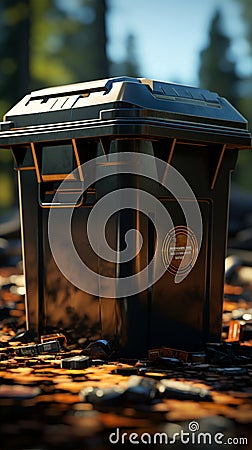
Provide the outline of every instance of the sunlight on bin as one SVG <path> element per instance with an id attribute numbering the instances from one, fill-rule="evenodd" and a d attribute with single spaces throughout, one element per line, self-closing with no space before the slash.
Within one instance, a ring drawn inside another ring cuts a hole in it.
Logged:
<path id="1" fill-rule="evenodd" d="M 230 175 L 236 164 L 238 150 L 251 148 L 251 136 L 247 129 L 247 122 L 229 102 L 215 93 L 197 88 L 147 79 L 122 77 L 45 89 L 29 94 L 8 112 L 1 124 L 0 146 L 12 150 L 18 175 L 24 264 L 25 270 L 27 327 L 38 335 L 58 330 L 71 334 L 73 338 L 107 339 L 120 354 L 132 357 L 146 356 L 148 349 L 163 346 L 196 351 L 202 350 L 206 342 L 219 342 L 221 333 L 225 251 L 226 247 Z M 48 232 L 48 218 L 50 214 L 58 219 L 59 227 L 54 235 L 57 242 L 53 251 Z M 111 211 L 101 235 L 102 202 L 108 199 L 104 213 Z M 69 230 L 76 254 L 72 259 L 65 230 Z M 75 261 L 79 258 L 92 274 L 89 279 Z M 85 190 L 87 180 L 93 177 L 84 171 L 93 166 L 94 182 Z M 128 195 L 122 195 L 124 190 L 133 194 L 134 206 L 131 207 Z M 190 215 L 195 217 L 199 229 L 194 228 Z M 102 256 L 103 246 L 111 257 L 107 259 Z M 94 218 L 89 232 L 87 226 L 89 217 Z M 137 279 L 134 292 L 130 282 Z M 123 170 L 124 165 L 131 167 L 131 171 Z M 89 233 L 94 241 L 91 246 Z M 159 225 L 163 234 L 158 234 Z M 94 166 L 89 162 L 95 158 Z"/>

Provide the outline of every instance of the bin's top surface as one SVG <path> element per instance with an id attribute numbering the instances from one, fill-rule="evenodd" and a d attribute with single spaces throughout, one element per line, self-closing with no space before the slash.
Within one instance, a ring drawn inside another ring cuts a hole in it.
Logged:
<path id="1" fill-rule="evenodd" d="M 115 78 L 74 84 L 38 90 L 26 96 L 5 115 L 4 122 L 0 123 L 0 145 L 5 146 L 36 141 L 60 139 L 91 136 L 93 131 L 94 136 L 114 134 L 146 134 L 146 125 L 150 126 L 161 129 L 163 136 L 186 138 L 188 133 L 195 139 L 203 141 L 233 143 L 243 146 L 250 147 L 250 134 L 247 130 L 247 121 L 228 101 L 217 94 L 204 89 L 142 78 L 119 77 Z"/>

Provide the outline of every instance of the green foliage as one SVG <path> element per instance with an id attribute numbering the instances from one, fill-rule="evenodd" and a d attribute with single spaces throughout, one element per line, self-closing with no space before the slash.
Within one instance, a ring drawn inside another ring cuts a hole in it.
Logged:
<path id="1" fill-rule="evenodd" d="M 117 74 L 113 72 L 114 67 L 107 57 L 106 48 L 107 41 L 106 18 L 108 7 L 107 0 L 0 0 L 0 117 L 30 91 L 49 86 L 54 86 L 108 77 Z M 15 187 L 13 165 L 11 155 L 1 150 L 0 155 L 0 208 L 7 205 L 12 206 L 15 201 Z M 122 67 L 124 75 L 137 75 L 134 36 L 129 36 L 127 44 L 127 59 Z"/>
<path id="2" fill-rule="evenodd" d="M 109 71 L 106 50 L 106 31 L 105 24 L 106 4 L 105 0 L 83 0 L 70 2 L 50 1 L 46 0 L 42 2 L 31 0 L 32 5 L 31 58 L 31 72 L 33 84 L 33 88 L 50 85 L 57 85 L 75 82 L 95 79 L 108 76 Z"/>
<path id="3" fill-rule="evenodd" d="M 72 74 L 68 68 L 57 54 L 56 49 L 56 42 L 61 38 L 58 36 L 61 32 L 61 24 L 59 18 L 59 13 L 50 0 L 45 0 L 41 1 L 31 0 L 31 9 L 32 15 L 31 28 L 30 51 L 31 56 L 30 61 L 31 87 L 32 90 L 43 87 L 71 82 Z"/>
<path id="4" fill-rule="evenodd" d="M 70 2 L 46 0 L 1 0 L 0 6 L 0 117 L 14 104 L 30 91 L 46 86 L 65 84 L 90 79 L 108 76 L 108 64 L 106 54 L 106 37 L 105 22 L 106 4 L 105 0 L 74 1 Z M 15 204 L 16 200 L 15 177 L 11 153 L 0 150 L 0 212 Z M 93 20 L 87 20 L 88 15 Z"/>
<path id="5" fill-rule="evenodd" d="M 0 115 L 15 102 L 24 96 L 29 87 L 29 44 L 30 14 L 30 4 L 29 0 L 1 0 L 0 5 L 0 94 Z"/>

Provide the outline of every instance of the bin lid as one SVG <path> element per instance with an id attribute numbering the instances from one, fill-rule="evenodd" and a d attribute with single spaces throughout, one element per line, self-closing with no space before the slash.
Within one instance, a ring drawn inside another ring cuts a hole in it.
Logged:
<path id="1" fill-rule="evenodd" d="M 248 124 L 245 118 L 224 98 L 213 92 L 199 88 L 143 78 L 119 77 L 114 78 L 48 88 L 32 92 L 15 105 L 4 117 L 4 121 L 0 123 L 0 143 L 2 147 L 33 142 L 92 136 L 124 135 L 152 137 L 152 136 L 191 139 L 199 141 L 225 143 L 241 148 L 251 148 L 251 136 L 248 130 Z"/>

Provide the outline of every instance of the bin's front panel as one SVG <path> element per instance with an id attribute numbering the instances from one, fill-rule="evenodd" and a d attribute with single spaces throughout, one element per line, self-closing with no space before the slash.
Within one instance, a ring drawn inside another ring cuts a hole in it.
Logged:
<path id="1" fill-rule="evenodd" d="M 99 298 L 94 296 L 75 287 L 61 272 L 56 264 L 49 244 L 48 233 L 48 218 L 49 208 L 43 209 L 43 230 L 44 252 L 44 310 L 46 329 L 62 329 L 72 334 L 71 338 L 87 337 L 85 338 L 99 339 L 101 336 L 101 329 L 99 311 Z M 92 250 L 89 244 L 86 229 L 86 222 L 90 209 L 89 207 L 75 208 L 72 220 L 72 238 L 75 246 L 81 258 L 92 270 L 97 271 L 98 259 Z M 69 270 L 77 270 L 76 267 L 71 269 L 71 259 L 67 250 L 64 246 L 64 237 L 62 235 L 60 251 L 63 259 L 68 258 Z M 65 208 L 59 208 L 57 212 L 59 219 L 61 214 L 63 222 L 65 219 Z M 82 276 L 80 272 L 79 276 Z"/>
<path id="2" fill-rule="evenodd" d="M 211 214 L 211 204 L 206 201 L 198 201 L 202 217 L 203 229 L 202 245 L 195 264 L 190 270 L 190 266 L 194 264 L 198 249 L 197 242 L 193 231 L 188 229 L 179 209 L 178 204 L 172 200 L 163 200 L 162 202 L 173 218 L 174 229 L 167 230 L 167 238 L 163 247 L 164 256 L 165 260 L 172 258 L 166 272 L 160 280 L 152 286 L 151 319 L 151 335 L 150 340 L 151 348 L 164 346 L 196 350 L 202 349 L 208 332 L 207 316 L 209 315 L 208 294 L 207 287 L 209 283 L 209 248 L 210 230 L 209 225 Z M 175 277 L 179 270 L 182 274 L 183 270 L 189 273 L 181 282 L 175 283 Z M 189 255 L 182 261 L 185 251 Z"/>
<path id="3" fill-rule="evenodd" d="M 149 324 L 149 314 L 148 291 L 146 290 L 127 297 L 119 297 L 112 300 L 108 299 L 102 299 L 101 306 L 101 312 L 103 335 L 110 340 L 114 341 L 117 346 L 120 350 L 121 355 L 136 357 L 147 354 L 148 346 Z M 125 250 L 125 236 L 128 231 L 134 229 L 142 233 L 143 243 L 140 252 L 132 259 L 124 263 L 120 262 L 120 255 L 116 267 L 116 273 L 117 277 L 122 278 L 129 277 L 133 275 L 141 277 L 140 273 L 148 264 L 149 251 L 148 234 L 148 228 L 150 220 L 143 214 L 138 211 L 127 209 L 121 211 L 116 214 L 116 225 L 117 223 L 116 237 L 118 256 L 124 248 Z"/>

